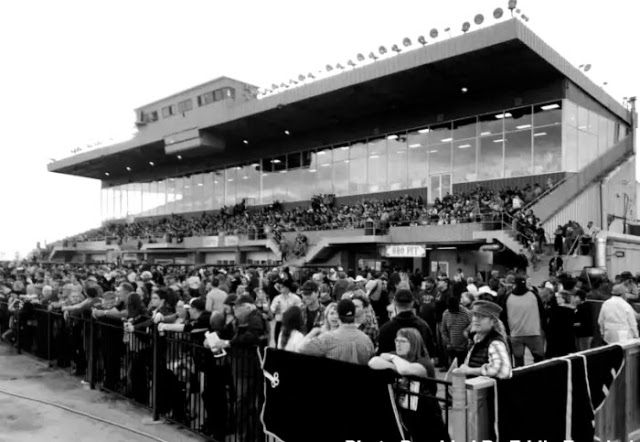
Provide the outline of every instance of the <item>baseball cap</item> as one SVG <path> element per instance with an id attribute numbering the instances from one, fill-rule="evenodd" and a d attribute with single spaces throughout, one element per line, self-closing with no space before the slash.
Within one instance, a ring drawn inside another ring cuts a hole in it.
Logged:
<path id="1" fill-rule="evenodd" d="M 497 293 L 488 286 L 483 286 L 479 288 L 478 293 L 479 294 L 488 294 L 493 297 L 497 297 Z"/>
<path id="2" fill-rule="evenodd" d="M 190 302 L 190 307 L 191 307 L 199 311 L 204 311 L 206 307 L 206 304 L 204 300 L 200 298 L 192 298 Z"/>
<path id="3" fill-rule="evenodd" d="M 397 304 L 410 304 L 414 302 L 414 298 L 412 294 L 409 290 L 403 289 L 401 289 L 397 291 L 395 295 L 394 300 Z"/>
<path id="4" fill-rule="evenodd" d="M 318 292 L 319 288 L 318 284 L 313 281 L 307 281 L 302 285 L 301 290 L 304 294 L 309 294 L 314 292 Z"/>
<path id="5" fill-rule="evenodd" d="M 350 318 L 355 317 L 356 308 L 354 303 L 349 299 L 342 299 L 337 306 L 337 312 L 340 318 Z"/>

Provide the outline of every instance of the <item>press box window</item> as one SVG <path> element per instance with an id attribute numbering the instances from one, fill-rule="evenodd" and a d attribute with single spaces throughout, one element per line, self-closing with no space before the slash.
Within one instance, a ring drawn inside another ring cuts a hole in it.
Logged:
<path id="1" fill-rule="evenodd" d="M 192 99 L 187 99 L 189 100 L 185 100 L 178 103 L 178 113 L 182 113 L 193 110 Z"/>
<path id="2" fill-rule="evenodd" d="M 153 111 L 147 114 L 148 121 L 153 122 L 154 122 L 158 120 L 158 113 L 157 111 Z"/>
<path id="3" fill-rule="evenodd" d="M 224 96 L 223 95 L 223 90 L 221 89 L 217 89 L 219 90 L 214 91 L 214 101 L 220 101 L 222 100 Z"/>
<path id="4" fill-rule="evenodd" d="M 175 105 L 171 105 L 162 108 L 162 116 L 163 118 L 167 118 L 176 114 L 176 107 Z"/>
<path id="5" fill-rule="evenodd" d="M 204 94 L 197 97 L 198 106 L 202 106 L 207 105 L 213 102 L 214 100 L 214 92 L 209 92 Z"/>

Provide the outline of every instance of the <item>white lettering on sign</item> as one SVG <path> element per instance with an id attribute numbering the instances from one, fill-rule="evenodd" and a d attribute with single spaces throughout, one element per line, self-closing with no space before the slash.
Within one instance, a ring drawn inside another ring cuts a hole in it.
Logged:
<path id="1" fill-rule="evenodd" d="M 408 257 L 419 258 L 426 257 L 426 249 L 424 246 L 414 245 L 387 245 L 386 248 L 385 255 L 388 257 Z"/>

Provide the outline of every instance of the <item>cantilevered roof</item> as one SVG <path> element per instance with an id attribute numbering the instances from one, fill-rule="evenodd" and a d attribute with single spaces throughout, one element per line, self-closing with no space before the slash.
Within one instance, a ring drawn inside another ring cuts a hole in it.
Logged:
<path id="1" fill-rule="evenodd" d="M 175 120 L 171 125 L 174 132 L 199 129 L 222 139 L 227 147 L 224 152 L 197 151 L 184 155 L 183 165 L 190 161 L 203 167 L 233 161 L 233 157 L 256 155 L 250 149 L 263 142 L 266 146 L 288 129 L 298 134 L 314 134 L 338 125 L 349 126 L 380 113 L 391 112 L 407 107 L 438 106 L 450 101 L 454 93 L 459 95 L 460 87 L 489 92 L 499 86 L 504 89 L 522 89 L 524 85 L 567 78 L 613 114 L 630 123 L 630 114 L 624 107 L 543 41 L 520 21 L 513 19 L 456 37 L 434 43 L 391 57 L 261 99 L 229 101 L 194 109 L 184 118 Z M 125 163 L 135 170 L 153 160 L 156 174 L 176 173 L 176 157 L 164 153 L 164 140 L 167 136 L 161 120 L 144 128 L 131 140 L 80 154 L 49 164 L 49 171 L 105 179 L 105 170 L 123 171 Z M 251 138 L 252 147 L 242 146 L 244 138 Z"/>

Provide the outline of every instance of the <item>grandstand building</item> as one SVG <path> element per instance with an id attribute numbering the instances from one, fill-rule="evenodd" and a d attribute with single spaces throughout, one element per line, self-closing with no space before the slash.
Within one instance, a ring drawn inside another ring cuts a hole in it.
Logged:
<path id="1" fill-rule="evenodd" d="M 545 190 L 550 182 L 554 185 L 529 207 L 541 220 L 550 239 L 556 227 L 572 219 L 584 225 L 590 220 L 606 231 L 613 220 L 632 218 L 637 202 L 634 139 L 634 110 L 624 107 L 515 18 L 463 35 L 429 44 L 325 78 L 259 98 L 255 86 L 223 77 L 135 109 L 138 132 L 130 141 L 82 153 L 49 164 L 49 171 L 102 180 L 102 217 L 104 221 L 123 222 L 179 214 L 195 216 L 245 202 L 250 210 L 281 201 L 285 207 L 307 206 L 314 195 L 333 194 L 338 205 L 374 198 L 389 198 L 407 194 L 431 203 L 453 192 L 468 192 L 479 186 L 495 190 L 537 183 Z M 309 247 L 304 255 L 288 261 L 293 265 L 341 266 L 352 269 L 388 264 L 421 269 L 427 274 L 438 269 L 453 273 L 460 267 L 467 275 L 510 263 L 522 247 L 507 226 L 490 222 L 438 225 L 396 226 L 381 230 L 375 220 L 361 229 L 305 231 Z M 168 238 L 78 242 L 56 245 L 51 259 L 84 262 L 110 261 L 116 259 L 181 264 L 271 264 L 282 261 L 280 246 L 270 235 L 222 232 L 214 236 Z M 294 241 L 296 232 L 285 232 L 285 240 Z M 581 261 L 580 266 L 605 264 Z"/>

